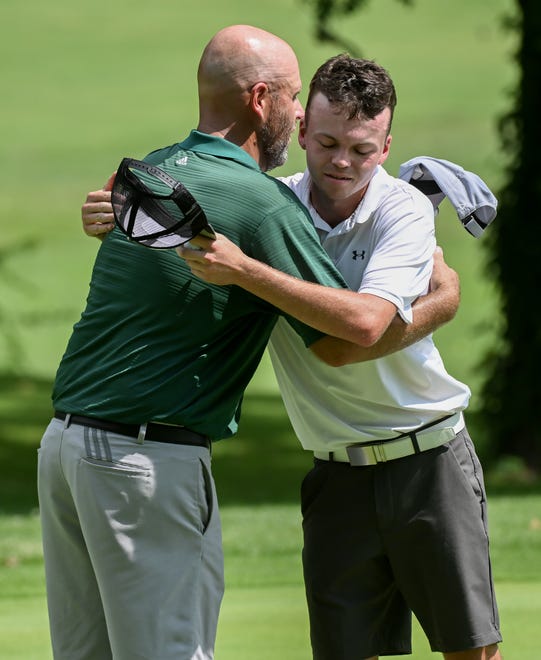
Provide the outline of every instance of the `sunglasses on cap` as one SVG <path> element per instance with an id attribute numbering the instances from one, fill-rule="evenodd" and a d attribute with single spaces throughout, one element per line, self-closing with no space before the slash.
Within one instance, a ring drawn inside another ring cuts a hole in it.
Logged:
<path id="1" fill-rule="evenodd" d="M 111 200 L 116 224 L 131 240 L 151 248 L 171 248 L 184 244 L 199 234 L 214 239 L 215 234 L 202 209 L 184 185 L 159 168 L 143 161 L 125 157 L 119 165 L 113 186 Z"/>

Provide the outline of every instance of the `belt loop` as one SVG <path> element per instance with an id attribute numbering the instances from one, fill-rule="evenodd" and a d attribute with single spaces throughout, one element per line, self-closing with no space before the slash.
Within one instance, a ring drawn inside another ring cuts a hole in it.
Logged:
<path id="1" fill-rule="evenodd" d="M 71 413 L 67 413 L 64 419 L 64 429 L 65 429 L 69 428 L 71 421 Z"/>
<path id="2" fill-rule="evenodd" d="M 140 425 L 139 432 L 136 440 L 138 444 L 144 444 L 144 442 L 146 434 L 147 427 L 147 423 L 144 423 Z"/>
<path id="3" fill-rule="evenodd" d="M 334 462 L 334 452 L 329 452 L 329 462 Z"/>
<path id="4" fill-rule="evenodd" d="M 410 439 L 411 439 L 415 454 L 417 454 L 421 453 L 421 449 L 420 449 L 416 433 L 414 432 L 413 432 L 409 434 Z"/>
<path id="5" fill-rule="evenodd" d="M 387 461 L 386 450 L 385 452 L 385 447 L 382 443 L 382 445 L 375 445 L 369 448 L 372 450 L 375 459 L 377 463 L 382 463 Z"/>

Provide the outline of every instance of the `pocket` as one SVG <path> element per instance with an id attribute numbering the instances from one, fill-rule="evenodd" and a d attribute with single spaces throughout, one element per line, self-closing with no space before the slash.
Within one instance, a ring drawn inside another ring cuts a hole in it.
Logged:
<path id="1" fill-rule="evenodd" d="M 138 476 L 151 477 L 152 471 L 150 468 L 134 463 L 127 461 L 120 461 L 101 459 L 90 457 L 81 458 L 81 463 L 105 472 L 109 471 L 115 474 L 124 473 L 128 476 Z"/>
<path id="2" fill-rule="evenodd" d="M 475 496 L 480 503 L 484 503 L 486 499 L 482 467 L 476 453 L 472 442 L 466 430 L 462 430 L 449 444 L 449 447 L 461 472 L 464 481 L 468 488 L 472 490 Z"/>
<path id="3" fill-rule="evenodd" d="M 215 511 L 215 505 L 216 497 L 214 480 L 207 464 L 200 458 L 201 475 L 200 486 L 200 492 L 201 526 L 202 534 L 205 534 L 209 526 Z"/>
<path id="4" fill-rule="evenodd" d="M 305 476 L 301 484 L 301 510 L 304 519 L 308 515 L 310 511 L 314 506 L 324 489 L 325 485 L 329 479 L 330 471 L 330 466 L 323 464 L 324 465 L 317 464 Z"/>
<path id="5" fill-rule="evenodd" d="M 145 456 L 140 456 L 141 462 L 125 460 L 103 459 L 87 456 L 79 458 L 77 472 L 77 483 L 83 488 L 82 492 L 93 493 L 96 500 L 109 503 L 119 512 L 134 507 L 139 510 L 151 503 L 156 491 L 156 477 L 154 468 L 149 458 Z"/>

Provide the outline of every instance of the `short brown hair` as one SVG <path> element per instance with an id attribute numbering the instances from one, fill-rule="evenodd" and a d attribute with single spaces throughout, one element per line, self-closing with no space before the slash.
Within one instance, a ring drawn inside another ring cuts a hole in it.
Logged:
<path id="1" fill-rule="evenodd" d="M 395 106 L 397 101 L 395 88 L 392 79 L 385 69 L 372 60 L 353 58 L 346 54 L 340 54 L 329 59 L 320 66 L 311 80 L 306 107 L 305 118 L 308 123 L 310 104 L 315 94 L 319 92 L 325 96 L 330 103 L 345 110 L 349 119 L 360 118 L 372 119 L 388 107 L 392 113 L 389 124 L 390 129 Z"/>

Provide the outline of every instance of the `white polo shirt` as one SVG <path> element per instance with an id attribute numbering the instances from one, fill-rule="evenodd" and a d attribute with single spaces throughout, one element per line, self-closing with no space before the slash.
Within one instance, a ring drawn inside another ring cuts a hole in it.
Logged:
<path id="1" fill-rule="evenodd" d="M 408 431 L 465 408 L 470 396 L 469 388 L 449 375 L 430 336 L 403 350 L 381 359 L 335 368 L 327 366 L 309 351 L 284 321 L 280 319 L 271 336 L 269 351 L 283 400 L 295 432 L 305 449 L 331 451 L 353 443 L 387 438 L 404 431 Z M 309 200 L 310 177 L 307 171 L 282 179 L 309 209 L 323 245 L 352 289 L 381 297 L 394 303 L 405 322 L 412 321 L 412 302 L 428 289 L 435 244 L 433 207 L 428 198 L 408 183 L 391 176 L 379 166 L 361 203 L 351 217 L 333 228 L 320 218 Z"/>

